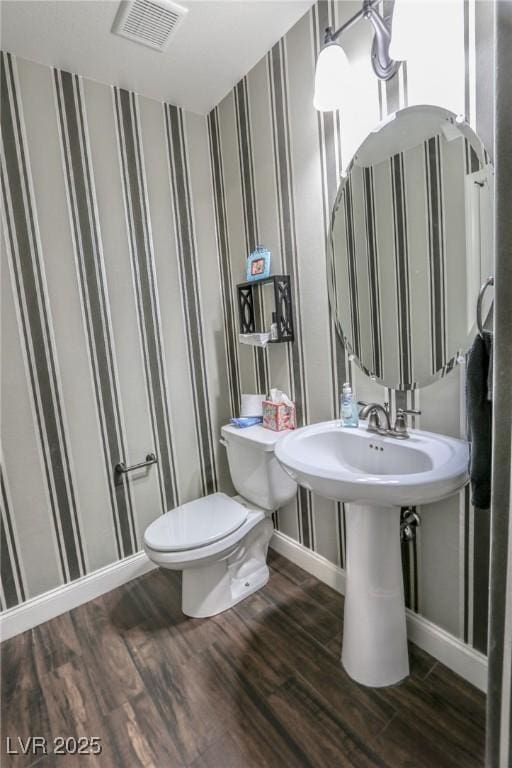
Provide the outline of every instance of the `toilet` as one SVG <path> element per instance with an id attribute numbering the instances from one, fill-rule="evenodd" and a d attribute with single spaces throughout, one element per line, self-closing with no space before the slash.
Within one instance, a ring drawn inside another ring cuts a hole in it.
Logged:
<path id="1" fill-rule="evenodd" d="M 273 532 L 271 513 L 288 502 L 295 496 L 297 485 L 279 464 L 274 454 L 275 445 L 287 432 L 275 432 L 258 425 L 242 429 L 229 425 L 221 428 L 221 443 L 226 449 L 232 482 L 239 495 L 230 497 L 223 493 L 215 493 L 180 506 L 164 514 L 147 527 L 144 537 L 144 548 L 148 557 L 159 567 L 183 571 L 182 590 L 182 612 L 191 617 L 209 617 L 228 609 L 265 585 L 269 577 L 267 562 L 268 545 Z"/>

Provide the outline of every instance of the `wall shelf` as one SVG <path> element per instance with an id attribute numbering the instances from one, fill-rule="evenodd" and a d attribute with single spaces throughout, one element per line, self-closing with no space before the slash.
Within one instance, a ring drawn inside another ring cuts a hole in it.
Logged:
<path id="1" fill-rule="evenodd" d="M 236 286 L 237 290 L 240 326 L 240 334 L 252 334 L 258 332 L 255 326 L 254 291 L 264 284 L 273 284 L 274 309 L 278 331 L 278 338 L 267 342 L 270 343 L 294 342 L 293 314 L 290 275 L 272 275 L 267 278 L 260 280 L 241 283 Z"/>

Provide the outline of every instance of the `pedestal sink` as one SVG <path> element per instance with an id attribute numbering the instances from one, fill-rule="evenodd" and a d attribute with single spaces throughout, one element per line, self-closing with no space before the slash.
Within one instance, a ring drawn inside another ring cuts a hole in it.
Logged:
<path id="1" fill-rule="evenodd" d="M 334 421 L 305 427 L 292 432 L 276 443 L 275 454 L 277 459 L 298 484 L 326 497 L 346 503 L 346 584 L 342 664 L 352 678 L 366 686 L 381 687 L 397 683 L 409 675 L 400 540 L 400 507 L 435 502 L 453 494 L 467 482 L 468 446 L 464 441 L 419 430 L 410 430 L 410 439 L 402 440 L 368 432 L 364 424 L 357 428 L 342 428 Z"/>

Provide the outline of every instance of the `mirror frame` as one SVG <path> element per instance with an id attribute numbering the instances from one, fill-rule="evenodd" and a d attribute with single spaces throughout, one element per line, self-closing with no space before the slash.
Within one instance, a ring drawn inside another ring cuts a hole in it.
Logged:
<path id="1" fill-rule="evenodd" d="M 439 113 L 440 121 L 445 120 L 456 126 L 469 142 L 483 167 L 489 170 L 494 180 L 494 169 L 490 156 L 481 140 L 463 116 L 458 116 L 449 110 L 435 105 L 418 105 L 404 108 L 389 115 L 376 126 L 363 140 L 354 154 L 344 172 L 340 175 L 341 181 L 332 207 L 327 244 L 327 277 L 329 308 L 334 322 L 335 328 L 349 356 L 349 360 L 356 362 L 361 371 L 373 381 L 390 389 L 398 389 L 395 383 L 391 384 L 378 377 L 364 365 L 355 353 L 349 340 L 343 330 L 337 313 L 336 288 L 334 273 L 333 240 L 336 213 L 340 204 L 340 199 L 359 152 L 370 137 L 379 133 L 382 129 L 406 114 L 409 115 L 413 112 L 430 111 L 434 110 Z M 427 386 L 440 379 L 448 373 L 458 364 L 464 361 L 468 349 L 458 349 L 440 369 L 429 377 L 413 383 L 405 392 Z M 477 332 L 476 319 L 476 302 L 475 309 L 474 336 Z M 489 275 L 482 275 L 481 280 L 485 281 Z"/>

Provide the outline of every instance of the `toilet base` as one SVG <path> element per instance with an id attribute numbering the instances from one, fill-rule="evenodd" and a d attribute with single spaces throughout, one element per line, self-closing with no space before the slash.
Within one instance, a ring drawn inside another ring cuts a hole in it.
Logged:
<path id="1" fill-rule="evenodd" d="M 182 610 L 185 615 L 196 618 L 206 618 L 225 611 L 264 586 L 269 578 L 269 570 L 266 562 L 269 542 L 273 532 L 272 522 L 268 519 L 264 519 L 253 528 L 234 550 L 218 560 L 198 567 L 188 567 L 183 570 L 182 593 Z"/>

